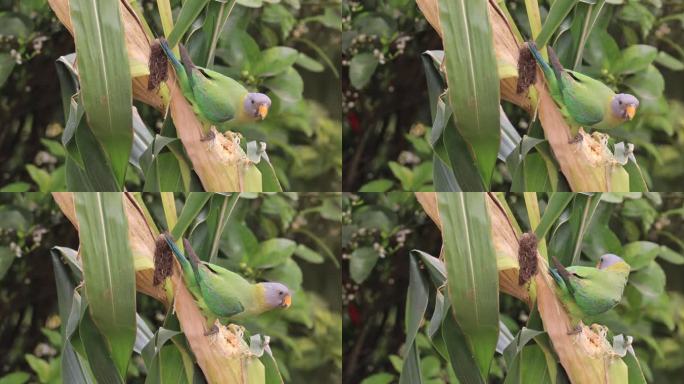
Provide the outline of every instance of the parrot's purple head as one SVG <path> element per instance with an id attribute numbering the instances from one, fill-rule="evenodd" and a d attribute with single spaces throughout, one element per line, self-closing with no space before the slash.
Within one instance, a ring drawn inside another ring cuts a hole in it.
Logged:
<path id="1" fill-rule="evenodd" d="M 274 282 L 264 282 L 259 284 L 264 288 L 264 295 L 266 306 L 273 309 L 276 308 L 283 308 L 287 309 L 291 304 L 291 294 L 288 288 L 284 285 L 280 283 Z"/>
<path id="2" fill-rule="evenodd" d="M 255 119 L 262 120 L 266 118 L 269 109 L 271 105 L 271 99 L 267 95 L 260 93 L 248 93 L 244 100 L 243 104 L 244 112 L 249 116 Z"/>
<path id="3" fill-rule="evenodd" d="M 611 106 L 612 112 L 614 116 L 624 120 L 631 120 L 634 116 L 639 105 L 639 101 L 634 95 L 621 93 L 614 96 L 611 102 Z"/>
<path id="4" fill-rule="evenodd" d="M 597 269 L 604 269 L 609 267 L 615 264 L 620 262 L 625 263 L 625 261 L 620 257 L 614 254 L 604 254 L 600 259 Z"/>

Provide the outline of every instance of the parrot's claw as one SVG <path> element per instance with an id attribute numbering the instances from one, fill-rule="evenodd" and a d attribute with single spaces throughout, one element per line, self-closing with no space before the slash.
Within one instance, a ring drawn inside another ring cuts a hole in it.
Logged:
<path id="1" fill-rule="evenodd" d="M 576 335 L 582 333 L 582 326 L 578 324 L 578 325 L 573 328 L 573 329 L 568 332 L 567 331 L 567 335 Z"/>
<path id="2" fill-rule="evenodd" d="M 200 140 L 204 142 L 209 142 L 214 140 L 215 136 L 215 134 L 213 130 L 211 130 L 203 136 Z"/>
<path id="3" fill-rule="evenodd" d="M 567 142 L 570 144 L 578 144 L 582 142 L 583 141 L 583 137 L 579 132 L 577 135 Z"/>
<path id="4" fill-rule="evenodd" d="M 217 325 L 215 323 L 209 330 L 204 333 L 205 336 L 211 336 L 217 334 L 219 331 L 219 329 Z"/>

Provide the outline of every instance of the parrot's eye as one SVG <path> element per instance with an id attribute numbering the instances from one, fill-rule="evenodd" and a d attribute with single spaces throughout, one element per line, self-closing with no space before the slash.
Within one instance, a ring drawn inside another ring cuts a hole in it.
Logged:
<path id="1" fill-rule="evenodd" d="M 250 101 L 252 102 L 250 103 L 255 104 L 255 101 L 253 100 Z"/>
<path id="2" fill-rule="evenodd" d="M 282 296 L 283 294 L 283 292 L 281 291 L 279 291 L 279 295 Z"/>
<path id="3" fill-rule="evenodd" d="M 621 106 L 622 105 L 622 101 L 619 100 L 618 102 Z"/>

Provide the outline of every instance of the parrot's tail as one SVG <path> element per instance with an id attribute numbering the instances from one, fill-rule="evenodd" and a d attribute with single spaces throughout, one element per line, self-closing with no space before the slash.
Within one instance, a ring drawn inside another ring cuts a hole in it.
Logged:
<path id="1" fill-rule="evenodd" d="M 160 36 L 159 40 L 160 44 L 166 55 L 171 61 L 176 71 L 176 72 L 183 71 L 184 71 L 184 68 L 182 64 L 174 54 L 168 43 L 166 39 Z"/>
<path id="2" fill-rule="evenodd" d="M 555 72 L 544 59 L 541 54 L 537 47 L 535 42 L 531 41 L 527 43 L 530 51 L 540 66 L 545 75 L 548 79 L 555 77 Z"/>
<path id="3" fill-rule="evenodd" d="M 180 249 L 176 245 L 174 240 L 170 233 L 166 232 L 163 235 L 166 242 L 169 247 L 172 251 L 183 268 L 184 270 L 186 266 L 190 266 L 191 264 L 187 258 L 183 254 Z"/>

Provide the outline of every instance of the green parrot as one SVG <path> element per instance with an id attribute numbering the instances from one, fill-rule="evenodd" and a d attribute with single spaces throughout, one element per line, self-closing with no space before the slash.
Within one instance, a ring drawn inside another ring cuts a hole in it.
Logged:
<path id="1" fill-rule="evenodd" d="M 220 125 L 224 127 L 232 127 L 241 123 L 265 119 L 271 105 L 271 100 L 267 95 L 260 93 L 251 93 L 238 82 L 227 76 L 209 69 L 195 66 L 184 46 L 180 44 L 181 62 L 177 59 L 165 39 L 159 38 L 160 44 L 174 67 L 183 93 L 186 98 L 192 105 L 195 112 L 206 125 Z M 210 127 L 205 127 L 206 133 Z"/>
<path id="2" fill-rule="evenodd" d="M 630 271 L 630 266 L 619 256 L 612 254 L 606 254 L 601 257 L 596 268 L 592 267 L 578 266 L 563 267 L 554 256 L 553 258 L 556 268 L 550 268 L 550 272 L 556 283 L 559 296 L 567 310 L 574 324 L 578 325 L 583 318 L 600 314 L 609 310 L 620 302 Z"/>
<path id="3" fill-rule="evenodd" d="M 291 293 L 285 285 L 275 282 L 250 283 L 238 274 L 220 266 L 202 261 L 198 258 L 187 239 L 183 239 L 184 247 L 190 259 L 186 258 L 177 246 L 169 233 L 163 233 L 166 241 L 182 268 L 185 283 L 197 302 L 201 310 L 207 319 L 207 325 L 210 330 L 207 334 L 216 333 L 215 319 L 242 319 L 257 315 L 278 308 L 288 308 L 291 304 Z"/>
<path id="4" fill-rule="evenodd" d="M 622 93 L 617 94 L 603 83 L 581 73 L 563 68 L 551 47 L 548 48 L 551 66 L 544 60 L 534 42 L 529 42 L 528 47 L 544 73 L 549 88 L 554 99 L 571 128 L 572 135 L 577 135 L 580 126 L 587 128 L 602 129 L 608 129 L 613 128 L 633 118 L 639 105 L 638 99 L 634 95 Z"/>

